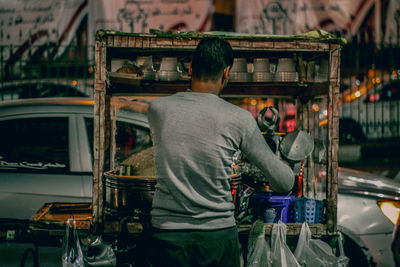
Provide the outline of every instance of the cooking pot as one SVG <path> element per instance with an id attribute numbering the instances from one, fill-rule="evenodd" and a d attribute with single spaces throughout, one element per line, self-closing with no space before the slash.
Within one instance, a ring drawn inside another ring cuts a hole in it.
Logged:
<path id="1" fill-rule="evenodd" d="M 115 217 L 133 216 L 139 212 L 148 214 L 150 212 L 157 178 L 153 177 L 129 176 L 119 175 L 113 170 L 105 173 L 105 194 L 106 198 L 105 205 L 105 214 Z"/>
<path id="2" fill-rule="evenodd" d="M 105 206 L 105 214 L 112 217 L 119 217 L 132 216 L 137 214 L 139 210 L 141 214 L 148 215 L 150 212 L 152 206 L 152 202 L 155 190 L 156 181 L 156 177 L 131 176 L 121 175 L 117 174 L 114 170 L 104 173 L 105 179 L 105 193 L 106 197 Z M 236 206 L 239 205 L 239 194 L 240 196 L 242 182 L 241 175 L 237 174 L 232 176 L 231 185 L 232 200 Z"/>

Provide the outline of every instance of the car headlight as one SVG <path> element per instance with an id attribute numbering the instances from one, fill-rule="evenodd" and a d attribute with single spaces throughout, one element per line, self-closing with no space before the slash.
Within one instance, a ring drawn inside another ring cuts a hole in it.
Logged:
<path id="1" fill-rule="evenodd" d="M 398 222 L 400 214 L 400 201 L 383 199 L 382 200 L 378 200 L 377 203 L 383 213 L 394 225 Z"/>

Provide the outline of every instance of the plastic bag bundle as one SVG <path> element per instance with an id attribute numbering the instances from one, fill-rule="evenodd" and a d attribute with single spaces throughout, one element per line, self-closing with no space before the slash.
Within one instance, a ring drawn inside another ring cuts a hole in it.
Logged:
<path id="1" fill-rule="evenodd" d="M 94 238 L 89 240 L 84 257 L 84 261 L 87 267 L 113 267 L 117 266 L 117 259 L 111 245 L 107 243 L 102 240 L 101 236 L 95 236 Z"/>
<path id="2" fill-rule="evenodd" d="M 272 266 L 270 254 L 270 247 L 265 238 L 265 230 L 263 221 L 257 220 L 252 226 L 249 236 L 248 241 L 247 267 L 257 267 Z"/>
<path id="3" fill-rule="evenodd" d="M 66 223 L 66 230 L 63 241 L 62 252 L 62 267 L 84 267 L 83 253 L 81 248 L 79 239 L 76 228 L 76 222 L 74 218 L 69 218 Z"/>
<path id="4" fill-rule="evenodd" d="M 344 252 L 340 236 L 339 237 L 339 245 L 340 255 L 339 257 L 335 256 L 330 245 L 323 241 L 318 239 L 311 239 L 311 232 L 307 223 L 303 223 L 302 226 L 297 246 L 294 255 L 301 266 L 334 267 L 346 266 L 349 262 L 348 258 L 344 256 Z"/>
<path id="5" fill-rule="evenodd" d="M 286 243 L 286 239 L 287 225 L 280 221 L 278 223 L 273 225 L 271 236 L 271 247 L 272 267 L 280 267 L 284 266 L 293 267 L 300 267 L 300 265 L 296 259 L 292 252 Z"/>

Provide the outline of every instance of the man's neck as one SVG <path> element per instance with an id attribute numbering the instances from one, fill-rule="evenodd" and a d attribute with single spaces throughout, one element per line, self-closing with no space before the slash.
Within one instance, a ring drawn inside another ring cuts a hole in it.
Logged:
<path id="1" fill-rule="evenodd" d="M 192 90 L 193 92 L 204 93 L 210 93 L 218 95 L 221 91 L 223 88 L 223 87 L 220 81 L 216 82 L 211 81 L 203 82 L 205 81 L 192 80 Z"/>

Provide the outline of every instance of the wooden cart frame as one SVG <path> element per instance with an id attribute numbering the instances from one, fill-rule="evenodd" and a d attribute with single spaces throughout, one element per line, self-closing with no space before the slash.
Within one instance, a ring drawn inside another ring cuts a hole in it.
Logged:
<path id="1" fill-rule="evenodd" d="M 328 142 L 326 168 L 326 219 L 324 224 L 311 224 L 310 228 L 314 236 L 331 235 L 337 234 L 337 199 L 339 120 L 340 55 L 342 40 L 327 35 L 323 36 L 317 31 L 317 36 L 282 36 L 217 34 L 229 42 L 238 56 L 250 57 L 256 55 L 282 57 L 289 55 L 297 57 L 299 78 L 298 82 L 231 83 L 222 91 L 222 96 L 279 96 L 295 98 L 297 102 L 298 119 L 297 124 L 299 128 L 308 132 L 312 130 L 310 98 L 326 98 L 328 111 L 327 126 L 327 138 Z M 94 140 L 93 221 L 93 230 L 98 233 L 105 230 L 107 223 L 104 218 L 104 189 L 103 172 L 116 168 L 113 164 L 115 148 L 115 127 L 113 128 L 113 114 L 111 104 L 112 97 L 119 95 L 167 95 L 186 90 L 189 85 L 188 81 L 167 82 L 147 81 L 132 79 L 111 72 L 111 62 L 113 58 L 131 58 L 136 55 L 156 53 L 166 55 L 191 55 L 201 39 L 209 34 L 195 33 L 173 33 L 157 32 L 150 34 L 133 34 L 102 30 L 97 32 L 95 49 L 94 118 Z M 309 61 L 320 57 L 328 59 L 329 65 L 326 81 L 316 83 L 307 79 L 306 69 L 303 61 Z M 307 172 L 307 168 L 312 168 L 312 160 L 305 167 L 306 178 L 305 195 L 312 191 L 313 172 Z M 296 235 L 300 233 L 301 224 L 288 224 L 288 235 Z M 271 225 L 266 225 L 266 232 L 270 231 Z"/>

